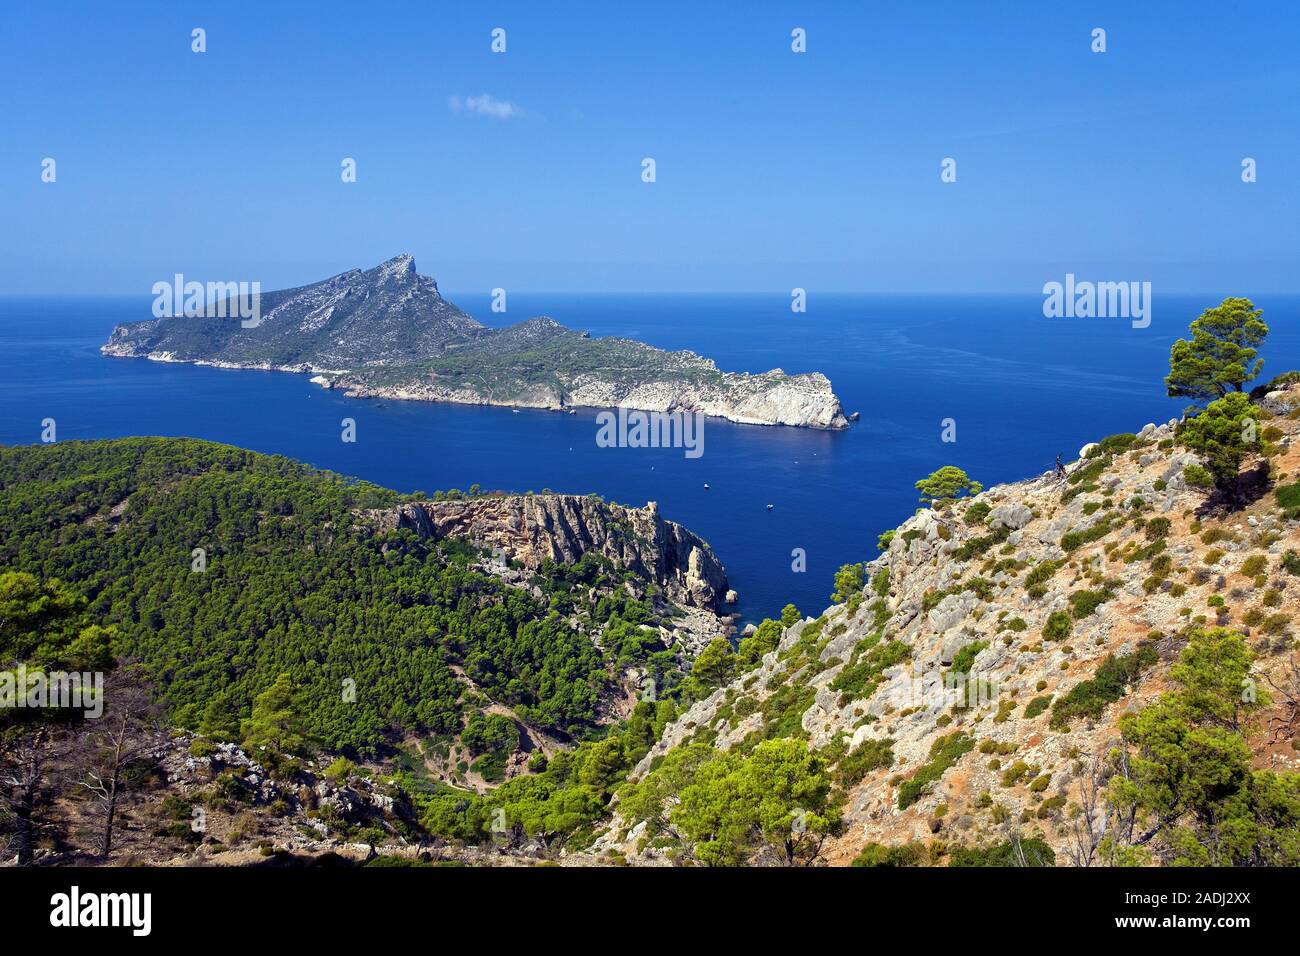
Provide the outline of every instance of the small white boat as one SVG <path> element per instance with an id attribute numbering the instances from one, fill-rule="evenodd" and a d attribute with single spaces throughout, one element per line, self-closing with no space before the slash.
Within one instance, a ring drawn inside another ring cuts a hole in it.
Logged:
<path id="1" fill-rule="evenodd" d="M 710 486 L 706 481 L 703 486 L 704 490 L 709 490 Z"/>
<path id="2" fill-rule="evenodd" d="M 770 511 L 773 510 L 774 506 L 773 504 L 767 504 L 766 509 Z"/>

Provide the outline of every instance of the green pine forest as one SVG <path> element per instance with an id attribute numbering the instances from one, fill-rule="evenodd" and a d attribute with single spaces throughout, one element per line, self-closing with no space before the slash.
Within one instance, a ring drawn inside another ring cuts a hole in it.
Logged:
<path id="1" fill-rule="evenodd" d="M 196 440 L 142 438 L 0 449 L 0 567 L 57 582 L 86 600 L 86 619 L 114 631 L 114 654 L 145 664 L 177 727 L 232 736 L 260 693 L 283 674 L 297 690 L 305 735 L 329 751 L 373 754 L 406 734 L 443 735 L 458 733 L 475 694 L 452 670 L 459 667 L 483 696 L 511 707 L 522 719 L 567 738 L 593 730 L 598 696 L 608 688 L 616 664 L 640 663 L 668 672 L 670 659 L 640 626 L 648 611 L 617 590 L 589 608 L 577 595 L 618 578 L 619 571 L 589 556 L 579 566 L 549 569 L 546 603 L 471 568 L 474 550 L 459 540 L 421 541 L 409 530 L 376 537 L 356 517 L 357 510 L 395 505 L 402 499 L 394 492 L 275 457 Z M 596 615 L 625 639 L 603 653 L 588 635 Z M 196 571 L 194 549 L 204 549 L 205 570 Z M 344 681 L 354 682 L 355 701 L 344 700 Z"/>

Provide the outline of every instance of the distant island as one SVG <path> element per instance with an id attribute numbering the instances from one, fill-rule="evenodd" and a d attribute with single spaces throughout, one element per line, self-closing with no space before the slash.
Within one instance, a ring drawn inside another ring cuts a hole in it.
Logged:
<path id="1" fill-rule="evenodd" d="M 236 307 L 208 309 L 214 315 L 169 317 L 116 326 L 101 351 L 105 355 L 210 365 L 314 373 L 313 381 L 351 396 L 537 408 L 620 407 L 650 411 L 698 412 L 740 423 L 840 429 L 849 423 L 828 379 L 822 373 L 787 374 L 779 368 L 760 374 L 722 372 L 713 361 L 689 351 L 665 351 L 631 339 L 589 336 L 541 316 L 501 329 L 488 328 L 440 296 L 435 279 L 418 273 L 412 255 L 402 254 L 370 270 L 353 269 L 312 285 L 260 294 L 260 320 L 250 328 L 239 321 Z"/>

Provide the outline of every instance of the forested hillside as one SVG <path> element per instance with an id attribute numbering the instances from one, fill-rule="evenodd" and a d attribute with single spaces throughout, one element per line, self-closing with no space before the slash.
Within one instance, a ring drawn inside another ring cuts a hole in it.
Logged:
<path id="1" fill-rule="evenodd" d="M 668 657 L 636 627 L 648 618 L 647 609 L 616 588 L 588 608 L 586 592 L 621 575 L 605 561 L 546 571 L 540 576 L 549 595 L 509 586 L 474 566 L 476 553 L 462 542 L 421 540 L 407 530 L 377 536 L 358 524 L 357 511 L 398 503 L 398 494 L 282 459 L 195 440 L 140 439 L 0 449 L 0 567 L 62 582 L 88 600 L 87 618 L 116 630 L 115 653 L 145 664 L 178 726 L 235 738 L 240 720 L 249 716 L 255 696 L 284 674 L 298 692 L 306 734 L 326 749 L 368 753 L 404 733 L 454 735 L 477 693 L 514 709 L 521 719 L 565 737 L 595 725 L 598 699 L 612 687 L 618 666 L 653 663 L 662 670 Z M 593 627 L 610 625 L 632 637 L 603 652 L 593 641 Z"/>

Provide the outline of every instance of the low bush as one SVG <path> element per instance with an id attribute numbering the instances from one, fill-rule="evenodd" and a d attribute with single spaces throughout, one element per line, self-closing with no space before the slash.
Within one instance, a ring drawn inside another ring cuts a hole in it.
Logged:
<path id="1" fill-rule="evenodd" d="M 1253 577 L 1266 572 L 1268 563 L 1265 555 L 1253 555 L 1245 560 L 1240 569 L 1240 573 L 1248 577 Z"/>
<path id="2" fill-rule="evenodd" d="M 1042 635 L 1045 640 L 1058 641 L 1066 639 L 1071 632 L 1072 626 L 1069 613 L 1064 611 L 1056 611 L 1049 616 L 1043 628 Z"/>
<path id="3" fill-rule="evenodd" d="M 1053 705 L 1050 726 L 1055 730 L 1062 731 L 1068 729 L 1070 720 L 1082 716 L 1097 720 L 1102 714 L 1106 706 L 1122 698 L 1130 685 L 1146 669 L 1153 665 L 1159 658 L 1150 642 L 1144 642 L 1132 653 L 1120 656 L 1108 655 L 1091 679 L 1080 682 L 1066 695 L 1057 699 Z"/>
<path id="4" fill-rule="evenodd" d="M 1029 770 L 1028 764 L 1022 760 L 1018 760 L 1008 767 L 1001 775 L 1000 782 L 1003 787 L 1012 787 L 1028 774 Z"/>
<path id="5" fill-rule="evenodd" d="M 923 866 L 928 854 L 925 845 L 916 842 L 897 846 L 887 846 L 877 843 L 868 843 L 852 862 L 852 867 L 884 867 L 897 868 Z"/>
<path id="6" fill-rule="evenodd" d="M 1300 481 L 1292 484 L 1278 487 L 1275 491 L 1275 497 L 1285 516 L 1289 519 L 1294 519 L 1300 517 Z"/>
<path id="7" fill-rule="evenodd" d="M 1036 585 L 1045 584 L 1062 566 L 1063 562 L 1047 560 L 1040 563 L 1034 567 L 1026 577 L 1025 582 L 1026 587 L 1032 587 Z"/>
<path id="8" fill-rule="evenodd" d="M 892 748 L 895 742 L 891 739 L 874 739 L 863 741 L 860 745 L 842 759 L 836 771 L 836 780 L 840 787 L 847 790 L 861 781 L 870 771 L 890 767 L 894 760 Z"/>
<path id="9" fill-rule="evenodd" d="M 980 640 L 961 648 L 954 656 L 951 668 L 954 673 L 969 673 L 976 657 L 980 652 L 989 646 L 989 642 L 985 640 Z"/>
<path id="10" fill-rule="evenodd" d="M 884 670 L 909 658 L 911 654 L 910 646 L 897 640 L 879 644 L 879 634 L 874 634 L 859 643 L 848 665 L 838 674 L 830 686 L 832 690 L 841 691 L 840 702 L 842 707 L 852 700 L 869 698 L 879 684 Z"/>
<path id="11" fill-rule="evenodd" d="M 1043 695 L 1034 698 L 1027 704 L 1024 713 L 1025 719 L 1032 719 L 1045 711 L 1050 705 L 1054 695 Z"/>
<path id="12" fill-rule="evenodd" d="M 900 810 L 905 809 L 915 803 L 922 795 L 930 784 L 936 781 L 963 756 L 976 746 L 975 740 L 965 733 L 958 731 L 935 740 L 930 751 L 930 760 L 919 768 L 913 776 L 900 787 L 896 804 Z"/>
<path id="13" fill-rule="evenodd" d="M 1114 530 L 1111 521 L 1111 517 L 1107 516 L 1087 529 L 1069 532 L 1061 537 L 1060 547 L 1068 553 L 1073 551 L 1085 544 L 1095 542 Z"/>
<path id="14" fill-rule="evenodd" d="M 1166 539 L 1170 530 L 1171 524 L 1170 519 L 1163 517 L 1157 517 L 1147 522 L 1143 529 L 1144 534 L 1147 540 L 1152 542 Z"/>
<path id="15" fill-rule="evenodd" d="M 1074 619 L 1078 620 L 1093 614 L 1099 606 L 1111 598 L 1113 592 L 1109 588 L 1100 590 L 1082 590 L 1071 593 L 1068 599 Z"/>

